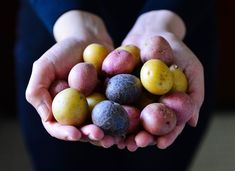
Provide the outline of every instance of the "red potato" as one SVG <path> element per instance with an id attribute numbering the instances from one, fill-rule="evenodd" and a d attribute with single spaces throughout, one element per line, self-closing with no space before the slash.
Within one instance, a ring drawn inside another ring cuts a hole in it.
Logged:
<path id="1" fill-rule="evenodd" d="M 51 93 L 52 98 L 54 98 L 58 93 L 67 88 L 69 88 L 69 87 L 68 83 L 64 80 L 58 80 L 54 81 L 51 85 L 49 89 L 50 95 Z"/>
<path id="2" fill-rule="evenodd" d="M 94 89 L 95 88 L 98 81 L 97 71 L 96 71 L 95 67 L 91 64 L 83 62 L 84 63 L 80 63 L 74 66 L 71 70 L 68 77 L 68 82 L 70 87 L 76 89 L 81 92 L 86 96 L 90 94 Z"/>
<path id="3" fill-rule="evenodd" d="M 147 39 L 145 40 L 141 46 L 141 59 L 143 63 L 151 59 L 159 59 L 163 61 L 169 66 L 173 61 L 173 52 L 167 40 L 160 36 L 154 36 Z"/>
<path id="4" fill-rule="evenodd" d="M 175 128 L 177 119 L 176 120 L 176 115 L 174 111 L 169 108 L 165 105 L 161 103 L 152 103 L 147 106 L 142 110 L 140 118 L 142 124 L 145 130 L 152 134 L 153 135 L 159 135 L 157 136 L 165 135 L 172 131 Z"/>
<path id="5" fill-rule="evenodd" d="M 160 102 L 164 104 L 168 107 L 175 111 L 177 118 L 177 125 L 183 124 L 187 122 L 192 116 L 194 111 L 195 106 L 192 100 L 189 95 L 183 92 L 174 92 L 163 96 L 160 98 Z"/>
<path id="6" fill-rule="evenodd" d="M 127 113 L 128 114 L 129 124 L 129 125 L 127 133 L 132 133 L 136 131 L 137 130 L 138 130 L 140 123 L 140 110 L 134 107 L 130 106 L 123 105 L 123 107 Z"/>
<path id="7" fill-rule="evenodd" d="M 104 60 L 102 66 L 102 71 L 109 75 L 115 75 L 125 73 L 131 73 L 134 69 L 136 65 L 136 61 L 134 56 L 132 54 L 125 50 L 120 49 L 116 49 L 110 53 L 109 54 Z"/>

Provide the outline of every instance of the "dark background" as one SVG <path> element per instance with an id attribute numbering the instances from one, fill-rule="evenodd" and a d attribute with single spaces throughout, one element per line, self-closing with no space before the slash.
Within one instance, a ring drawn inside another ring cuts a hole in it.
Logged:
<path id="1" fill-rule="evenodd" d="M 234 48 L 235 33 L 235 24 L 234 20 L 235 16 L 235 1 L 229 0 L 217 0 L 217 14 L 218 20 L 219 40 L 219 64 L 217 90 L 217 100 L 216 109 L 234 109 L 235 95 L 235 78 L 234 76 L 235 72 L 233 71 L 235 63 L 235 56 L 233 52 Z M 15 31 L 17 12 L 18 7 L 19 3 L 12 1 L 5 1 L 4 4 L 5 4 L 0 11 L 0 19 L 1 23 L 0 32 L 0 67 L 1 79 L 0 88 L 1 92 L 0 99 L 0 107 L 1 111 L 0 116 L 15 116 L 15 90 L 14 67 L 14 55 Z"/>

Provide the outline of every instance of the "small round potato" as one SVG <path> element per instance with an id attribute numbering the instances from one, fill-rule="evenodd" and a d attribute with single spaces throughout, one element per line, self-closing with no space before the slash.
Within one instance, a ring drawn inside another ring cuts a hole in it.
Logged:
<path id="1" fill-rule="evenodd" d="M 113 51 L 104 59 L 102 66 L 102 71 L 109 75 L 114 75 L 127 73 L 131 73 L 134 69 L 136 65 L 135 58 L 132 54 L 125 50 L 117 49 Z"/>
<path id="2" fill-rule="evenodd" d="M 151 93 L 157 95 L 161 95 L 165 94 L 172 88 L 173 82 L 173 76 L 168 67 L 165 63 L 158 59 L 151 59 L 144 63 L 144 64 L 141 69 L 140 75 L 141 81 L 146 90 L 147 90 Z"/>
<path id="3" fill-rule="evenodd" d="M 97 73 L 100 73 L 103 61 L 106 57 L 108 54 L 108 49 L 104 46 L 100 44 L 96 43 L 91 43 L 93 44 L 88 45 L 85 49 L 83 53 L 83 58 L 84 62 L 90 63 L 94 65 L 97 71 Z"/>
<path id="4" fill-rule="evenodd" d="M 173 61 L 173 52 L 171 48 L 169 43 L 168 43 L 166 39 L 161 36 L 154 36 L 147 39 L 143 43 L 141 46 L 141 59 L 143 63 L 151 59 L 159 59 L 163 61 L 169 66 Z"/>
<path id="5" fill-rule="evenodd" d="M 69 86 L 78 90 L 84 94 L 86 96 L 90 94 L 94 89 L 96 86 L 98 80 L 97 73 L 97 72 L 94 66 L 91 64 L 83 62 L 76 65 L 72 68 L 69 74 L 68 79 Z"/>
<path id="6" fill-rule="evenodd" d="M 145 130 L 154 135 L 163 135 L 167 134 L 173 130 L 175 128 L 176 124 L 176 115 L 173 110 L 172 110 L 165 105 L 161 103 L 152 103 L 147 106 L 142 110 L 140 118 L 141 118 L 141 122 Z"/>
<path id="7" fill-rule="evenodd" d="M 81 93 L 75 89 L 71 88 L 67 88 L 57 94 L 53 100 L 52 105 L 52 112 L 57 122 L 58 122 L 65 125 L 70 125 L 79 126 L 83 124 L 89 116 L 89 109 L 85 96 Z"/>

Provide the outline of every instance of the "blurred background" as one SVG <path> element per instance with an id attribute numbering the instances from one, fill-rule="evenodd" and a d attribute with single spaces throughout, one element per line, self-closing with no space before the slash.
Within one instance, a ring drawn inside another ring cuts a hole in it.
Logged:
<path id="1" fill-rule="evenodd" d="M 235 30 L 235 24 L 234 20 L 235 16 L 235 1 L 229 0 L 217 0 L 217 11 L 219 35 L 219 57 L 220 55 L 219 62 L 218 79 L 216 87 L 217 91 L 216 107 L 211 124 L 203 142 L 202 143 L 198 152 L 190 169 L 190 171 L 214 171 L 235 170 L 235 150 L 234 146 L 235 142 L 235 138 L 234 134 L 235 128 L 235 93 L 234 89 L 235 85 L 233 66 L 235 62 L 235 56 L 231 50 L 234 50 Z M 0 171 L 6 171 L 21 170 L 27 171 L 32 170 L 23 142 L 15 110 L 15 97 L 14 62 L 14 56 L 13 51 L 15 39 L 15 28 L 18 5 L 17 0 L 13 5 L 11 1 L 6 1 L 2 7 L 6 10 L 0 10 L 0 19 L 1 23 L 0 32 L 0 72 L 2 75 L 2 80 L 0 85 L 1 93 L 1 99 L 0 107 L 1 111 L 0 116 Z"/>

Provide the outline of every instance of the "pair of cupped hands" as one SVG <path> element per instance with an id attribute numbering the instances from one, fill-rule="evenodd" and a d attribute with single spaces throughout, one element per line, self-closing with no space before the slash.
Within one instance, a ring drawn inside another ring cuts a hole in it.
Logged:
<path id="1" fill-rule="evenodd" d="M 185 35 L 185 27 L 181 18 L 171 11 L 164 10 L 152 11 L 142 14 L 136 21 L 133 27 L 127 35 L 122 44 L 130 44 L 135 45 L 141 49 L 143 41 L 152 36 L 160 35 L 166 39 L 172 48 L 174 56 L 173 63 L 177 65 L 183 69 L 188 79 L 189 88 L 187 92 L 191 98 L 195 106 L 191 115 L 192 117 L 185 123 L 176 126 L 173 131 L 166 135 L 156 137 L 143 130 L 134 134 L 123 137 L 113 137 L 105 134 L 100 128 L 93 124 L 86 125 L 80 128 L 73 126 L 63 125 L 55 121 L 51 110 L 52 102 L 52 98 L 49 92 L 50 85 L 57 79 L 67 79 L 69 72 L 74 65 L 81 61 L 84 48 L 91 43 L 99 43 L 104 45 L 110 50 L 114 49 L 112 41 L 101 18 L 93 14 L 83 11 L 74 10 L 65 13 L 57 20 L 54 26 L 54 37 L 58 42 L 42 55 L 39 59 L 34 62 L 30 79 L 26 91 L 26 100 L 33 105 L 42 119 L 42 123 L 47 132 L 52 136 L 61 140 L 74 141 L 85 141 L 106 148 L 108 148 L 116 144 L 119 149 L 124 149 L 125 147 L 130 151 L 134 151 L 141 147 L 141 148 L 154 145 L 161 149 L 166 148 L 171 145 L 183 130 L 187 123 L 194 128 L 197 124 L 200 108 L 203 102 L 204 96 L 204 87 L 203 68 L 201 63 L 191 50 L 182 41 Z"/>

